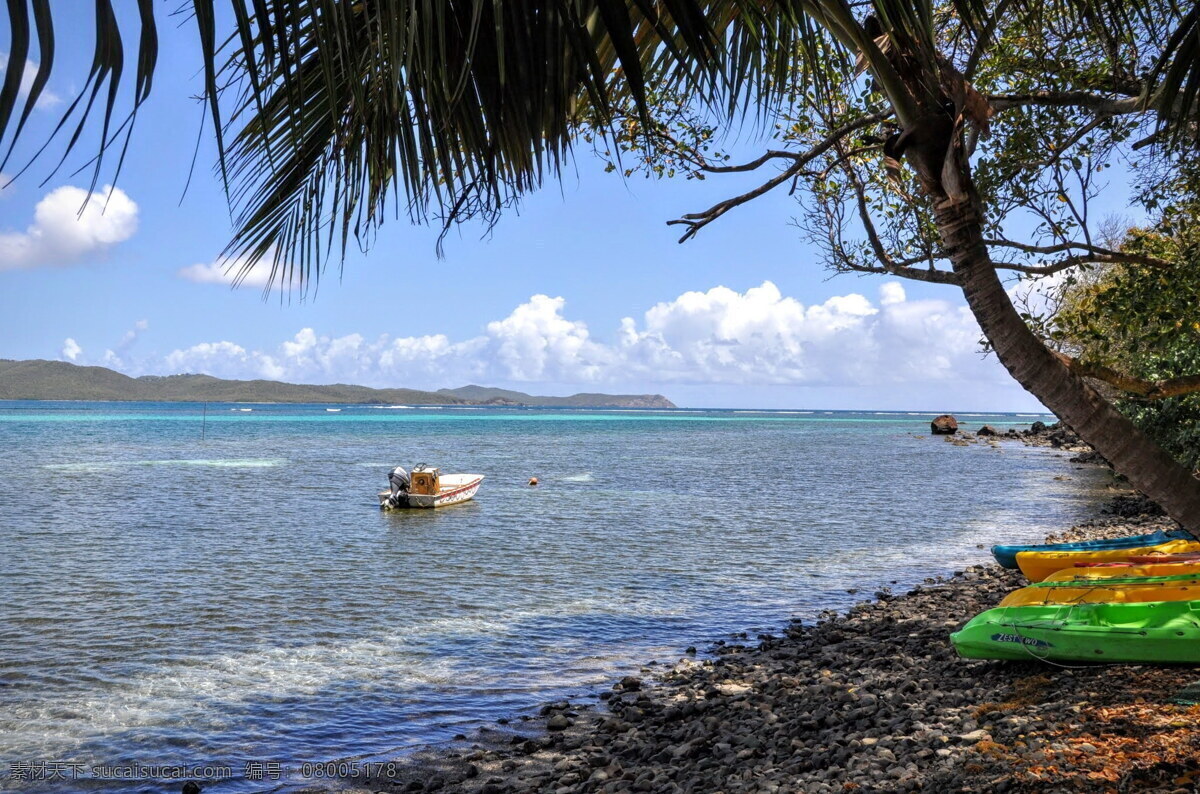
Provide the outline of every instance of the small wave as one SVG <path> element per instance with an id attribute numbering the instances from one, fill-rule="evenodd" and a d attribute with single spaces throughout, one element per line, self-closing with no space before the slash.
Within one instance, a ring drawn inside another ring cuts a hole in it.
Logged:
<path id="1" fill-rule="evenodd" d="M 198 466 L 240 468 L 264 468 L 284 466 L 288 461 L 284 459 L 187 459 L 185 460 L 164 460 L 134 461 L 129 465 L 164 466 L 174 465 L 187 466 Z"/>
<path id="2" fill-rule="evenodd" d="M 325 411 L 328 412 L 339 412 L 343 409 L 339 408 L 326 408 Z"/>
<path id="3" fill-rule="evenodd" d="M 387 410 L 408 409 L 412 409 L 414 406 L 404 405 L 372 405 L 371 408 L 376 409 Z"/>
<path id="4" fill-rule="evenodd" d="M 586 473 L 565 476 L 560 479 L 565 482 L 593 482 L 595 478 L 592 472 L 584 472 Z"/>
<path id="5" fill-rule="evenodd" d="M 120 469 L 120 464 L 111 462 L 85 462 L 81 463 L 45 464 L 41 468 L 54 471 L 79 472 L 99 472 L 114 471 Z"/>
<path id="6" fill-rule="evenodd" d="M 288 461 L 284 459 L 183 459 L 179 460 L 147 460 L 125 461 L 85 462 L 54 464 L 46 464 L 41 467 L 50 470 L 80 472 L 115 471 L 123 467 L 138 466 L 188 466 L 230 468 L 268 468 L 286 465 Z"/>

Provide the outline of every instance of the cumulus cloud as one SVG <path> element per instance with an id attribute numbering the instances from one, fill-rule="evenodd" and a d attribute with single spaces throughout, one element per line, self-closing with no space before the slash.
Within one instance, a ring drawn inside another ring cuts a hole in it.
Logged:
<path id="1" fill-rule="evenodd" d="M 307 327 L 272 350 L 250 350 L 231 341 L 206 342 L 173 351 L 157 367 L 164 372 L 204 372 L 223 377 L 435 387 L 461 382 L 550 383 L 596 386 L 619 384 L 696 384 L 832 386 L 882 386 L 887 384 L 962 381 L 1007 383 L 1007 376 L 994 360 L 985 360 L 979 352 L 980 331 L 966 308 L 940 300 L 909 300 L 898 282 L 884 283 L 876 303 L 855 292 L 808 305 L 784 294 L 770 281 L 742 292 L 723 287 L 686 293 L 650 308 L 639 318 L 623 318 L 609 341 L 594 338 L 585 323 L 568 318 L 564 298 L 536 294 L 503 319 L 488 323 L 481 335 L 455 342 L 443 334 L 402 337 L 327 336 Z"/>
<path id="2" fill-rule="evenodd" d="M 247 272 L 242 273 L 246 260 L 241 258 L 220 259 L 211 263 L 199 263 L 180 268 L 176 274 L 179 278 L 199 284 L 213 284 L 225 286 L 242 286 L 291 290 L 304 286 L 302 280 L 298 279 L 281 285 L 278 279 L 272 279 L 271 268 L 274 253 L 269 252 Z"/>
<path id="3" fill-rule="evenodd" d="M 80 345 L 72 338 L 69 337 L 64 340 L 64 344 L 61 353 L 61 357 L 66 360 L 74 362 L 78 360 L 83 351 Z"/>
<path id="4" fill-rule="evenodd" d="M 138 224 L 138 207 L 123 190 L 107 185 L 90 197 L 85 189 L 71 186 L 60 187 L 48 194 L 36 205 L 33 223 L 23 232 L 0 232 L 0 271 L 69 264 L 100 254 L 118 243 L 128 239 L 136 232 Z"/>
<path id="5" fill-rule="evenodd" d="M 26 98 L 32 89 L 38 68 L 38 62 L 26 59 L 17 96 L 21 99 Z M 54 107 L 62 102 L 62 98 L 44 87 L 35 105 L 39 109 L 45 109 Z M 0 81 L 7 72 L 9 57 L 8 52 L 0 52 Z"/>
<path id="6" fill-rule="evenodd" d="M 132 328 L 125 332 L 114 347 L 105 351 L 103 362 L 105 366 L 120 369 L 124 368 L 127 354 L 137 340 L 149 327 L 148 321 L 143 319 L 136 322 Z"/>

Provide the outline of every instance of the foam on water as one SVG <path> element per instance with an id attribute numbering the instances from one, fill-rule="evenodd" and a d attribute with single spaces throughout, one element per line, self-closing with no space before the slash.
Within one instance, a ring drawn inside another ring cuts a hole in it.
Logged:
<path id="1" fill-rule="evenodd" d="M 43 469 L 80 472 L 89 471 L 116 471 L 124 467 L 143 466 L 183 466 L 248 469 L 271 468 L 287 465 L 287 459 L 179 459 L 177 460 L 143 460 L 121 461 L 83 462 L 52 464 L 42 464 Z"/>
<path id="2" fill-rule="evenodd" d="M 592 472 L 586 472 L 584 473 L 564 476 L 559 479 L 565 482 L 593 482 L 595 478 Z"/>

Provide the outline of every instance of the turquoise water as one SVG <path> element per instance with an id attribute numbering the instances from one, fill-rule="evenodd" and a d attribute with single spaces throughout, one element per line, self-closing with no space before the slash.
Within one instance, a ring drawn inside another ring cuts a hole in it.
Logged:
<path id="1" fill-rule="evenodd" d="M 161 791 L 152 774 L 134 781 L 97 781 L 94 765 L 213 765 L 231 768 L 234 778 L 205 790 L 239 792 L 302 785 L 304 762 L 392 758 L 564 695 L 584 696 L 651 659 L 674 661 L 684 649 L 742 631 L 776 631 L 790 618 L 846 606 L 891 582 L 898 588 L 988 558 L 981 545 L 1032 540 L 1095 513 L 1102 473 L 1072 467 L 1059 455 L 1018 445 L 954 447 L 928 435 L 929 413 L 544 410 L 305 406 L 0 402 L 0 531 L 0 786 L 32 791 Z M 445 510 L 380 513 L 375 496 L 390 466 L 422 462 L 488 477 L 475 501 Z M 75 764 L 52 784 L 15 781 L 14 771 L 44 760 Z M 279 763 L 286 774 L 276 785 L 244 779 L 246 761 Z M 1024 426 L 1040 416 L 958 415 L 963 425 Z"/>

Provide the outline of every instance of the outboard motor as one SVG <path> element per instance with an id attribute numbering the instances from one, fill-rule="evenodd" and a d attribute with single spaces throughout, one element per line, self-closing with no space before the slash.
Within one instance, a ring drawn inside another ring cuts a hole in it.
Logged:
<path id="1" fill-rule="evenodd" d="M 402 467 L 398 466 L 389 472 L 388 478 L 391 494 L 388 501 L 391 507 L 397 507 L 406 501 L 410 485 L 410 478 L 408 472 Z"/>

